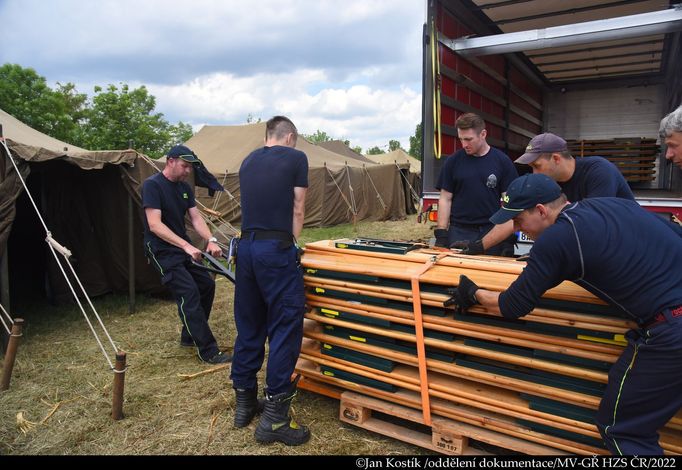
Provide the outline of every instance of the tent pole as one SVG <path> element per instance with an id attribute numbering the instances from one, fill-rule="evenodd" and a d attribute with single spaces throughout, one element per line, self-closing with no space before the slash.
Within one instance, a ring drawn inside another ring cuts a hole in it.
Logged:
<path id="1" fill-rule="evenodd" d="M 132 197 L 129 193 L 128 198 L 128 267 L 129 289 L 129 313 L 131 314 L 135 312 L 135 252 L 134 245 L 133 214 L 134 210 Z"/>

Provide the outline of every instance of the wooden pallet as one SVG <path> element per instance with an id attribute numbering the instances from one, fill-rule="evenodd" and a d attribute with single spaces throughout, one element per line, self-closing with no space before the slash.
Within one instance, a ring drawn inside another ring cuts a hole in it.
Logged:
<path id="1" fill-rule="evenodd" d="M 493 432 L 445 418 L 434 416 L 430 428 L 422 424 L 422 413 L 414 409 L 352 392 L 346 391 L 341 394 L 339 417 L 343 422 L 405 442 L 448 455 L 490 455 L 490 453 L 470 446 L 470 439 L 506 449 L 529 454 L 556 454 L 557 450 Z"/>
<path id="2" fill-rule="evenodd" d="M 655 139 L 637 138 L 628 139 L 567 141 L 569 150 L 577 157 L 598 156 L 604 157 L 616 165 L 627 181 L 633 183 L 655 180 L 655 164 L 660 149 Z"/>

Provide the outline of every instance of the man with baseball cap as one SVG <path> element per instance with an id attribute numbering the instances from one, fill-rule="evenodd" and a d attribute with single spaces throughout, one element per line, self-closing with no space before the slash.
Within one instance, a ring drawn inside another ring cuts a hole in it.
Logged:
<path id="1" fill-rule="evenodd" d="M 614 164 L 604 158 L 595 156 L 575 159 L 568 150 L 567 143 L 563 138 L 551 133 L 544 133 L 533 138 L 529 143 L 524 154 L 514 161 L 515 163 L 526 164 L 532 167 L 534 173 L 545 174 L 558 182 L 569 201 L 575 202 L 591 197 L 617 197 L 634 200 L 634 196 L 623 176 Z"/>
<path id="2" fill-rule="evenodd" d="M 185 213 L 189 214 L 193 228 L 206 242 L 206 251 L 215 256 L 219 256 L 221 251 L 196 206 L 192 189 L 186 181 L 192 171 L 193 166 L 201 163 L 195 153 L 184 145 L 176 145 L 168 151 L 166 164 L 163 171 L 152 176 L 145 180 L 142 187 L 142 203 L 145 213 L 143 220 L 145 252 L 152 265 L 160 272 L 162 282 L 175 297 L 182 326 L 180 341 L 181 346 L 196 347 L 200 360 L 213 364 L 230 362 L 231 355 L 220 352 L 208 323 L 215 292 L 215 282 L 207 271 L 192 264 L 192 260 L 200 261 L 202 252 L 193 246 L 185 228 Z"/>
<path id="3" fill-rule="evenodd" d="M 626 332 L 628 345 L 610 371 L 608 384 L 596 416 L 597 424 L 607 447 L 614 454 L 641 455 L 662 454 L 657 433 L 682 406 L 682 271 L 682 239 L 673 232 L 665 221 L 640 207 L 636 202 L 621 198 L 591 198 L 570 204 L 557 183 L 544 174 L 529 174 L 518 178 L 509 185 L 502 208 L 489 219 L 496 224 L 511 223 L 535 240 L 527 265 L 519 277 L 503 293 L 481 289 L 472 280 L 463 275 L 451 301 L 464 311 L 476 303 L 507 318 L 516 319 L 530 313 L 545 292 L 566 280 L 574 282 L 612 305 L 638 324 L 639 328 Z"/>
<path id="4" fill-rule="evenodd" d="M 596 156 L 590 157 L 573 158 L 564 139 L 552 133 L 544 133 L 534 137 L 529 143 L 524 154 L 513 163 L 530 165 L 534 173 L 545 174 L 557 182 L 570 202 L 574 202 L 593 197 L 618 197 L 635 201 L 634 195 L 620 171 L 610 162 L 604 158 Z M 480 254 L 476 247 L 487 250 L 504 240 L 514 231 L 510 223 L 496 228 L 480 240 L 480 245 L 472 244 L 463 254 Z"/>

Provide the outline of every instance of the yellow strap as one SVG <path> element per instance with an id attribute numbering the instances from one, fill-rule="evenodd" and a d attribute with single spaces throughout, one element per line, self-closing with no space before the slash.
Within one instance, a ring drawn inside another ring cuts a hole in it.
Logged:
<path id="1" fill-rule="evenodd" d="M 431 49 L 432 67 L 433 95 L 433 120 L 435 133 L 434 136 L 434 153 L 436 160 L 441 158 L 442 139 L 441 128 L 441 104 L 440 81 L 438 34 L 435 26 L 435 22 L 432 21 Z"/>

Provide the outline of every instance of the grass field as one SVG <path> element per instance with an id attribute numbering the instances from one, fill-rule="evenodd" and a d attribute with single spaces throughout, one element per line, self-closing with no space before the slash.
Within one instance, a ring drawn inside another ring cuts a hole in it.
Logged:
<path id="1" fill-rule="evenodd" d="M 127 455 L 162 454 L 254 454 L 301 455 L 420 454 L 422 449 L 342 424 L 338 419 L 338 401 L 301 391 L 293 406 L 297 420 L 312 427 L 312 441 L 300 447 L 287 447 L 280 444 L 258 446 L 253 437 L 255 422 L 245 429 L 233 429 L 234 395 L 226 369 L 189 379 L 183 378 L 212 368 L 198 361 L 193 348 L 183 348 L 178 344 L 180 329 L 175 303 L 168 299 L 138 297 L 137 312 L 129 315 L 127 297 L 111 295 L 95 299 L 95 305 L 116 344 L 127 353 L 128 361 L 125 384 L 124 420 L 114 421 L 110 418 L 113 375 L 79 310 L 73 305 L 54 307 L 39 301 L 24 305 L 12 315 L 25 318 L 26 324 L 15 367 L 10 390 L 0 393 L 0 454 L 123 454 Z M 425 240 L 431 236 L 430 227 L 416 223 L 414 217 L 398 222 L 370 222 L 317 229 L 306 229 L 300 238 L 302 243 L 328 238 L 361 237 L 403 240 Z M 233 286 L 219 277 L 211 324 L 220 345 L 230 350 L 235 334 L 232 303 Z"/>

